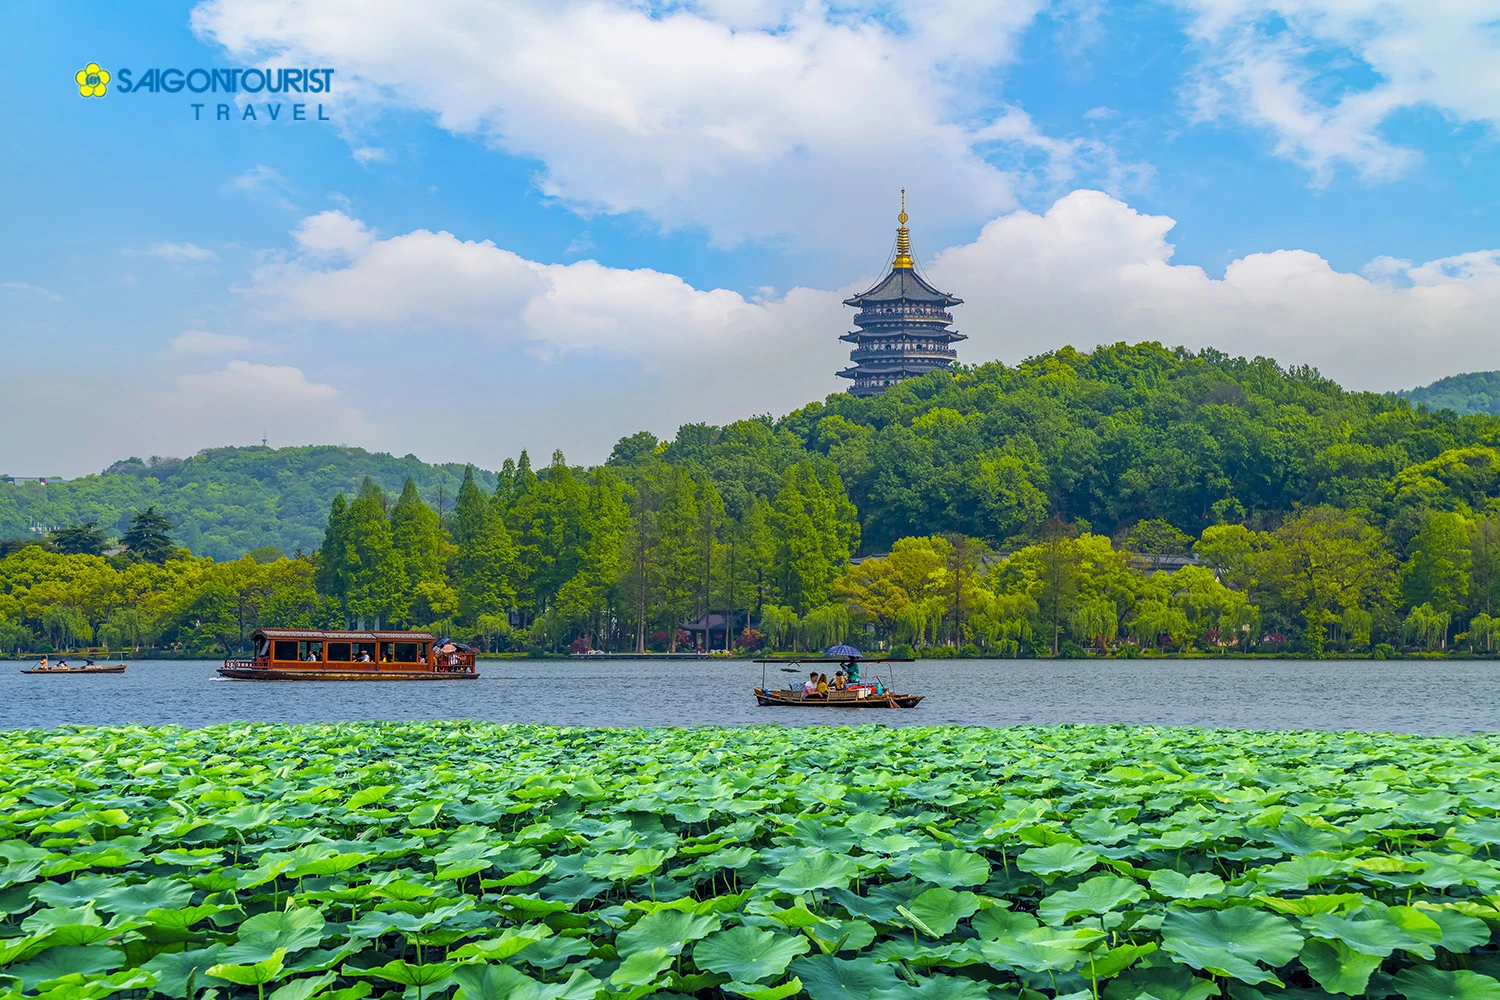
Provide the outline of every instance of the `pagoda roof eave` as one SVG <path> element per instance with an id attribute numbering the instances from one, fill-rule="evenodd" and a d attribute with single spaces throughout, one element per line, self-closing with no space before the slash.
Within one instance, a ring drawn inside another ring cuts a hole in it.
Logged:
<path id="1" fill-rule="evenodd" d="M 883 302 L 903 301 L 950 306 L 962 304 L 962 299 L 937 289 L 926 281 L 913 267 L 893 267 L 886 276 L 869 289 L 844 301 L 844 306 L 861 307 L 866 301 Z"/>

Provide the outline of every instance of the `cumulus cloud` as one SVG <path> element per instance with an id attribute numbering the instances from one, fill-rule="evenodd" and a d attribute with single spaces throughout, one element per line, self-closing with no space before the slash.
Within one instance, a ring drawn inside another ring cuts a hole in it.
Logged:
<path id="1" fill-rule="evenodd" d="M 375 438 L 373 427 L 356 403 L 331 384 L 312 381 L 297 367 L 232 360 L 219 370 L 178 375 L 171 391 L 155 402 L 156 420 L 166 422 L 190 420 L 192 440 L 198 441 L 197 448 L 225 442 L 258 440 L 264 433 L 286 443 L 368 443 Z"/>
<path id="2" fill-rule="evenodd" d="M 1341 165 L 1351 168 L 1367 181 L 1384 181 L 1400 175 L 1421 159 L 1419 152 L 1389 140 L 1381 130 L 1395 115 L 1415 109 L 1434 109 L 1452 121 L 1500 126 L 1500 33 L 1495 30 L 1497 10 L 1492 0 L 1316 0 L 1176 0 L 1191 13 L 1190 30 L 1205 57 L 1193 84 L 1192 98 L 1199 118 L 1235 117 L 1274 132 L 1278 154 L 1307 168 L 1317 185 L 1326 184 Z"/>
<path id="3" fill-rule="evenodd" d="M 131 255 L 155 257 L 175 263 L 198 263 L 217 260 L 218 256 L 214 251 L 189 242 L 157 242 L 144 247 L 127 251 Z"/>
<path id="4" fill-rule="evenodd" d="M 250 351 L 261 347 L 260 343 L 246 336 L 218 333 L 195 329 L 186 331 L 172 340 L 168 350 L 173 354 L 188 355 L 223 354 Z"/>
<path id="5" fill-rule="evenodd" d="M 871 219 L 871 207 L 890 205 L 898 188 L 921 184 L 924 225 L 971 224 L 1015 205 L 1016 175 L 989 162 L 996 144 L 1044 154 L 1044 171 L 1060 172 L 1059 158 L 1100 159 L 1098 152 L 1064 142 L 1048 147 L 1034 127 L 1024 136 L 988 127 L 1014 115 L 988 107 L 985 81 L 1014 58 L 1017 41 L 1046 0 L 1007 0 L 986 4 L 928 0 L 898 6 L 745 0 L 646 3 L 438 0 L 415 7 L 397 0 L 327 0 L 311 18 L 295 0 L 203 0 L 191 14 L 195 32 L 241 58 L 336 66 L 344 119 L 393 107 L 429 112 L 444 129 L 477 137 L 503 151 L 541 161 L 541 191 L 584 212 L 645 213 L 666 228 L 701 226 L 718 245 L 775 237 L 857 247 L 883 233 L 887 212 Z"/>
<path id="6" fill-rule="evenodd" d="M 1106 193 L 1082 190 L 1060 199 L 1043 215 L 1019 210 L 991 221 L 975 241 L 937 254 L 929 270 L 932 281 L 966 299 L 957 323 L 972 339 L 960 346 L 964 361 L 1017 360 L 1068 343 L 1084 348 L 1120 340 L 1154 340 L 1313 365 L 1356 388 L 1393 389 L 1469 368 L 1500 367 L 1500 348 L 1492 346 L 1493 318 L 1500 313 L 1500 251 L 1481 251 L 1423 263 L 1380 258 L 1361 274 L 1337 271 L 1313 251 L 1294 249 L 1249 255 L 1231 263 L 1222 278 L 1172 260 L 1172 218 L 1139 213 Z M 851 318 L 839 302 L 851 290 L 794 289 L 781 296 L 748 299 L 735 291 L 697 289 L 673 274 L 606 267 L 596 262 L 541 264 L 494 245 L 426 230 L 369 240 L 363 224 L 340 213 L 324 213 L 311 228 L 356 235 L 340 244 L 350 252 L 336 260 L 307 247 L 257 272 L 252 292 L 279 323 L 297 320 L 395 336 L 405 330 L 514 347 L 546 361 L 585 355 L 619 360 L 644 373 L 732 369 L 755 391 L 704 394 L 688 382 L 679 391 L 702 404 L 699 419 L 721 419 L 774 406 L 789 407 L 843 387 L 832 375 L 847 348 L 836 340 Z"/>
<path id="7" fill-rule="evenodd" d="M 934 280 L 968 299 L 960 311 L 962 327 L 973 339 L 963 346 L 967 361 L 995 357 L 1011 360 L 1070 343 L 1083 348 L 1116 341 L 1154 340 L 1196 348 L 1211 346 L 1234 354 L 1270 356 L 1286 364 L 1311 364 L 1350 387 L 1381 390 L 1409 387 L 1458 371 L 1500 367 L 1500 348 L 1493 340 L 1494 320 L 1500 313 L 1500 250 L 1488 250 L 1417 264 L 1382 257 L 1364 275 L 1337 271 L 1321 256 L 1303 249 L 1251 254 L 1231 263 L 1219 279 L 1198 267 L 1172 263 L 1171 217 L 1140 214 L 1116 199 L 1097 191 L 1076 191 L 1042 214 L 1019 211 L 989 223 L 975 242 L 940 253 L 930 268 Z"/>

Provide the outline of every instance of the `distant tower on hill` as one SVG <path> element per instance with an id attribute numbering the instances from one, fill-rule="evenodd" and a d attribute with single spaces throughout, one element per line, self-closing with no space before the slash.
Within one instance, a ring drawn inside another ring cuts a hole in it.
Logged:
<path id="1" fill-rule="evenodd" d="M 859 310 L 853 319 L 857 329 L 839 338 L 855 345 L 849 356 L 854 364 L 836 374 L 854 381 L 849 393 L 860 397 L 877 395 L 898 382 L 937 369 L 949 369 L 958 357 L 953 345 L 967 336 L 949 329 L 954 320 L 948 309 L 964 301 L 931 285 L 916 271 L 912 257 L 902 188 L 901 212 L 898 216 L 896 251 L 889 274 L 868 290 L 843 302 Z"/>

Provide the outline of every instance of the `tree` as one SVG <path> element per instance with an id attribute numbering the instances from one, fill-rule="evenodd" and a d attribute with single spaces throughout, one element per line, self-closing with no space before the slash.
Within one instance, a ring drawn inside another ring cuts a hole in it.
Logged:
<path id="1" fill-rule="evenodd" d="M 1500 605 L 1500 516 L 1490 513 L 1470 522 L 1470 574 L 1469 597 L 1471 609 L 1492 615 Z"/>
<path id="2" fill-rule="evenodd" d="M 145 510 L 136 512 L 127 531 L 121 540 L 124 547 L 132 558 L 158 565 L 164 564 L 175 552 L 175 546 L 169 535 L 172 525 L 167 517 L 157 512 L 153 504 Z"/>
<path id="3" fill-rule="evenodd" d="M 515 592 L 510 580 L 515 564 L 514 550 L 505 524 L 482 494 L 474 479 L 472 467 L 467 467 L 456 499 L 453 535 L 455 553 L 452 570 L 453 587 L 457 594 L 459 615 L 466 623 L 476 623 L 480 615 L 503 613 L 510 608 Z"/>
<path id="4" fill-rule="evenodd" d="M 102 555 L 107 542 L 103 531 L 98 528 L 98 521 L 90 520 L 74 526 L 58 529 L 48 537 L 52 544 L 59 553 L 70 554 Z"/>
<path id="5" fill-rule="evenodd" d="M 413 587 L 424 582 L 442 582 L 445 576 L 447 563 L 451 555 L 451 547 L 442 528 L 439 517 L 420 497 L 414 480 L 408 477 L 399 498 L 390 513 L 392 547 L 401 564 L 406 578 Z"/>
<path id="6" fill-rule="evenodd" d="M 348 548 L 348 504 L 343 494 L 339 493 L 332 500 L 322 543 L 318 550 L 315 561 L 316 569 L 314 581 L 318 592 L 333 600 L 343 615 L 347 617 L 347 600 L 349 583 Z"/>
<path id="7" fill-rule="evenodd" d="M 1452 615 L 1462 610 L 1467 603 L 1470 564 L 1472 559 L 1471 540 L 1468 523 L 1461 514 L 1450 512 L 1428 512 L 1410 546 L 1410 557 L 1401 569 L 1401 588 L 1403 598 L 1408 605 L 1429 604 L 1439 611 Z"/>
<path id="8" fill-rule="evenodd" d="M 1347 608 L 1368 608 L 1384 601 L 1390 592 L 1393 562 L 1380 535 L 1361 515 L 1324 506 L 1311 508 L 1285 520 L 1264 540 L 1264 547 L 1249 560 L 1256 593 L 1264 595 L 1263 604 L 1269 601 L 1301 614 L 1306 624 L 1305 638 L 1308 651 L 1321 658 L 1329 619 L 1340 617 Z"/>
<path id="9" fill-rule="evenodd" d="M 1167 557 L 1184 555 L 1192 545 L 1192 538 L 1167 521 L 1159 519 L 1140 520 L 1132 529 L 1126 539 L 1126 545 L 1132 550 L 1148 557 L 1153 569 L 1160 569 Z"/>
<path id="10" fill-rule="evenodd" d="M 387 499 L 378 485 L 367 476 L 356 499 L 348 508 L 346 525 L 347 537 L 346 545 L 348 572 L 347 611 L 358 620 L 372 619 L 378 629 L 381 622 L 404 622 L 409 606 L 408 583 L 401 559 L 395 551 L 390 524 L 386 517 Z"/>

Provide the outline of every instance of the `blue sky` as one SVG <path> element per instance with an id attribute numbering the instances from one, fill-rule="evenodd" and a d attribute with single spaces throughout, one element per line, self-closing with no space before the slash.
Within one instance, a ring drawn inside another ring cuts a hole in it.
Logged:
<path id="1" fill-rule="evenodd" d="M 963 361 L 1016 360 L 1062 345 L 1150 339 L 1308 363 L 1354 387 L 1387 390 L 1500 365 L 1494 330 L 1500 317 L 1500 28 L 1491 3 L 1400 0 L 1196 0 L 1105 4 L 1091 0 L 827 5 L 738 0 L 659 4 L 345 1 L 205 0 L 201 3 L 0 5 L 0 78 L 10 95 L 0 161 L 6 240 L 0 242 L 0 339 L 15 407 L 39 418 L 0 447 L 0 472 L 82 474 L 126 455 L 181 454 L 217 444 L 338 442 L 492 466 L 521 448 L 595 462 L 621 433 L 786 410 L 840 389 L 842 296 L 887 263 L 899 187 L 906 186 L 916 248 L 928 276 L 962 297 Z M 122 68 L 333 67 L 325 121 L 264 121 L 266 98 L 249 102 L 261 120 L 212 121 L 214 95 L 122 92 Z M 80 98 L 72 75 L 94 61 L 117 75 L 104 98 Z"/>

